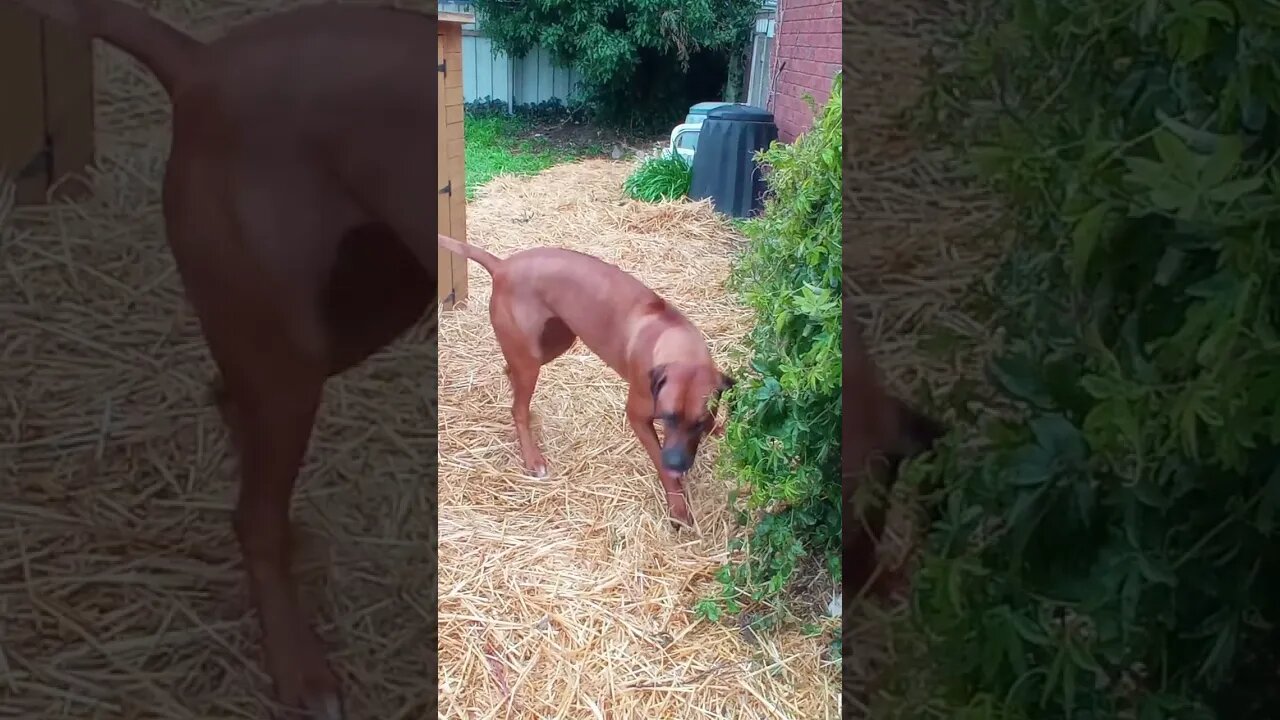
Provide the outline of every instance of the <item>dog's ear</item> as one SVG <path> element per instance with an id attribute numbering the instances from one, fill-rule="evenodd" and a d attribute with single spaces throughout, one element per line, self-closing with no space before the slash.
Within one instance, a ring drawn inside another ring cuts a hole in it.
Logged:
<path id="1" fill-rule="evenodd" d="M 651 385 L 651 393 L 655 401 L 662 387 L 665 385 L 667 377 L 667 364 L 661 364 L 650 369 L 649 373 L 649 377 Z"/>
<path id="2" fill-rule="evenodd" d="M 733 378 L 722 372 L 720 374 L 720 382 L 713 392 L 709 400 L 709 410 L 714 414 L 718 411 L 723 393 L 734 386 L 736 382 Z"/>
<path id="3" fill-rule="evenodd" d="M 890 449 L 893 454 L 910 457 L 932 449 L 937 440 L 946 434 L 947 430 L 943 425 L 931 417 L 920 412 L 901 400 L 895 398 L 892 400 L 897 415 L 898 433 L 894 439 L 894 447 Z"/>

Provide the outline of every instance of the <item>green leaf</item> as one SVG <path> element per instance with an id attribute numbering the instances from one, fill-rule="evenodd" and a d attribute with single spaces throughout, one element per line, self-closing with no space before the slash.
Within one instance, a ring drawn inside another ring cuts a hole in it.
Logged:
<path id="1" fill-rule="evenodd" d="M 1053 661 L 1048 671 L 1045 684 L 1042 693 L 1039 706 L 1043 709 L 1047 707 L 1050 697 L 1058 687 L 1062 680 L 1062 673 L 1066 663 L 1066 652 L 1065 648 L 1060 648 Z"/>
<path id="2" fill-rule="evenodd" d="M 1141 599 L 1143 588 L 1142 576 L 1137 572 L 1131 572 L 1126 577 L 1122 585 L 1120 598 L 1121 602 L 1122 627 L 1127 634 L 1129 628 L 1133 628 L 1137 620 L 1139 604 Z"/>
<path id="3" fill-rule="evenodd" d="M 1275 528 L 1275 517 L 1277 508 L 1280 508 L 1280 466 L 1276 466 L 1271 473 L 1266 483 L 1261 491 L 1255 521 L 1260 532 L 1265 536 L 1271 536 Z"/>
<path id="4" fill-rule="evenodd" d="M 1159 510 L 1167 509 L 1171 502 L 1161 491 L 1160 487 L 1153 480 L 1146 478 L 1140 478 L 1132 483 L 1131 487 L 1134 498 L 1144 505 Z"/>
<path id="5" fill-rule="evenodd" d="M 1162 163 L 1139 157 L 1135 157 L 1124 160 L 1130 171 L 1127 179 L 1149 189 L 1161 188 L 1169 185 L 1170 170 L 1168 163 Z"/>
<path id="6" fill-rule="evenodd" d="M 1011 611 L 1009 617 L 1013 628 L 1023 640 L 1037 647 L 1049 647 L 1051 640 L 1048 635 L 1035 623 L 1020 613 Z"/>
<path id="7" fill-rule="evenodd" d="M 1174 182 L 1167 182 L 1151 190 L 1151 201 L 1158 208 L 1166 212 L 1178 212 L 1180 216 L 1194 207 L 1193 199 L 1195 194 L 1192 189 L 1187 186 Z"/>
<path id="8" fill-rule="evenodd" d="M 1232 27 L 1235 23 L 1235 14 L 1230 7 L 1218 0 L 1201 0 L 1192 7 L 1195 14 L 1202 18 L 1213 19 L 1217 20 Z"/>
<path id="9" fill-rule="evenodd" d="M 1097 493 L 1091 481 L 1081 480 L 1075 483 L 1075 492 L 1076 508 L 1081 520 L 1087 527 L 1092 525 Z"/>
<path id="10" fill-rule="evenodd" d="M 1087 648 L 1080 643 L 1073 640 L 1067 642 L 1066 646 L 1069 656 L 1076 667 L 1092 674 L 1105 674 L 1104 670 Z"/>
<path id="11" fill-rule="evenodd" d="M 1097 204 L 1083 215 L 1076 224 L 1072 236 L 1072 251 L 1071 256 L 1072 282 L 1079 286 L 1082 282 L 1094 250 L 1102 238 L 1103 224 L 1112 208 L 1109 203 L 1103 202 Z"/>
<path id="12" fill-rule="evenodd" d="M 1074 715 L 1076 696 L 1076 678 L 1077 668 L 1073 663 L 1067 662 L 1061 663 L 1062 679 L 1062 694 L 1065 717 L 1070 718 Z M 1071 644 L 1071 640 L 1067 640 L 1065 645 L 1068 649 Z"/>
<path id="13" fill-rule="evenodd" d="M 1219 186 L 1233 174 L 1239 165 L 1243 148 L 1242 139 L 1237 135 L 1219 136 L 1216 149 L 1205 163 L 1201 176 L 1201 182 L 1204 186 L 1211 187 Z"/>
<path id="14" fill-rule="evenodd" d="M 1178 59 L 1185 63 L 1192 63 L 1198 60 L 1208 52 L 1207 46 L 1209 29 L 1207 20 L 1203 18 L 1195 18 L 1184 22 L 1181 26 L 1181 32 L 1177 55 Z"/>
<path id="15" fill-rule="evenodd" d="M 1196 177 L 1199 163 L 1196 157 L 1189 149 L 1185 143 L 1174 134 L 1166 130 L 1161 130 L 1154 135 L 1154 142 L 1157 153 L 1167 170 L 1172 171 L 1175 176 L 1185 181 L 1191 181 Z"/>
<path id="16" fill-rule="evenodd" d="M 1040 375 L 1041 367 L 1023 355 L 1012 355 L 992 361 L 988 367 L 988 372 L 994 384 L 1013 397 L 1039 407 L 1050 407 L 1053 401 Z"/>
<path id="17" fill-rule="evenodd" d="M 1234 294 L 1238 286 L 1238 281 L 1231 272 L 1224 270 L 1218 272 L 1203 280 L 1197 282 L 1188 287 L 1184 292 L 1189 297 L 1204 299 L 1215 299 L 1230 293 Z"/>
<path id="18" fill-rule="evenodd" d="M 1234 654 L 1236 643 L 1236 622 L 1228 620 L 1216 635 L 1214 643 L 1201 664 L 1197 674 L 1198 679 L 1205 679 L 1211 677 L 1217 677 L 1228 665 L 1230 659 Z"/>
<path id="19" fill-rule="evenodd" d="M 1006 606 L 1004 607 L 1006 622 L 1001 626 L 1004 643 L 1004 654 L 1010 666 L 1014 672 L 1020 675 L 1027 671 L 1027 661 L 1023 644 L 1018 633 L 1007 620 L 1012 618 L 1013 615 Z"/>
<path id="20" fill-rule="evenodd" d="M 1218 185 L 1207 192 L 1207 196 L 1210 200 L 1223 204 L 1232 204 L 1245 195 L 1255 192 L 1263 186 L 1265 180 L 1261 175 L 1249 178 L 1227 182 Z"/>
<path id="21" fill-rule="evenodd" d="M 1145 578 L 1154 583 L 1164 584 L 1170 586 L 1174 586 L 1178 584 L 1177 578 L 1166 563 L 1162 561 L 1151 561 L 1141 553 L 1136 553 L 1135 557 L 1140 571 Z"/>
<path id="22" fill-rule="evenodd" d="M 1039 444 L 1054 457 L 1073 462 L 1082 459 L 1086 449 L 1079 429 L 1060 413 L 1035 418 L 1030 423 L 1030 427 Z"/>
<path id="23" fill-rule="evenodd" d="M 1157 286 L 1168 286 L 1177 278 L 1183 267 L 1187 254 L 1178 248 L 1167 247 L 1158 264 L 1154 281 Z"/>
<path id="24" fill-rule="evenodd" d="M 1008 468 L 1008 481 L 1011 486 L 1018 488 L 1033 488 L 1046 484 L 1053 475 L 1053 455 L 1042 446 L 1025 446 L 1017 449 L 1012 455 Z M 1014 515 L 1016 516 L 1017 503 L 1015 503 Z M 1022 500 L 1025 496 L 1018 498 Z"/>

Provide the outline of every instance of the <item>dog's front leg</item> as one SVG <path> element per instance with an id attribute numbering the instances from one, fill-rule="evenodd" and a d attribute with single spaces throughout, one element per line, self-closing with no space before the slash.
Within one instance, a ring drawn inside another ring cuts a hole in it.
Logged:
<path id="1" fill-rule="evenodd" d="M 627 409 L 627 418 L 634 432 L 649 456 L 658 473 L 661 484 L 665 493 L 672 521 L 692 528 L 693 521 L 684 490 L 681 475 L 663 469 L 661 461 L 661 449 L 651 414 L 652 401 L 647 397 L 631 395 L 628 400 Z"/>

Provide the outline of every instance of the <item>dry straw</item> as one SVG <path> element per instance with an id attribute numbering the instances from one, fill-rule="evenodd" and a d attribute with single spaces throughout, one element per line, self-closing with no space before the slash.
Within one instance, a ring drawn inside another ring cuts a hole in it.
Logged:
<path id="1" fill-rule="evenodd" d="M 534 401 L 535 427 L 552 470 L 549 478 L 540 481 L 523 476 L 510 418 L 509 387 L 487 314 L 489 275 L 470 264 L 471 297 L 465 308 L 442 315 L 440 338 L 440 576 L 442 716 L 453 718 L 835 718 L 838 667 L 823 658 L 823 642 L 792 631 L 761 637 L 694 618 L 690 606 L 717 587 L 713 575 L 724 560 L 732 519 L 726 505 L 726 486 L 711 473 L 718 443 L 706 444 L 691 475 L 692 508 L 700 524 L 698 534 L 672 532 L 654 470 L 624 419 L 626 385 L 580 343 L 543 370 Z M 551 169 L 534 178 L 502 178 L 485 187 L 469 208 L 468 240 L 501 256 L 535 245 L 556 245 L 591 253 L 632 272 L 681 309 L 703 330 L 720 362 L 737 361 L 751 318 L 723 286 L 741 239 L 703 203 L 647 204 L 623 199 L 620 188 L 631 164 L 589 161 Z"/>

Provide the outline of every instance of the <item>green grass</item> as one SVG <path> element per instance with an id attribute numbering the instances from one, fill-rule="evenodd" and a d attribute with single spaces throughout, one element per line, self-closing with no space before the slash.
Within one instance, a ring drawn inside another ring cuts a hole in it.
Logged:
<path id="1" fill-rule="evenodd" d="M 687 196 L 691 183 L 691 166 L 681 155 L 670 153 L 645 159 L 624 182 L 624 190 L 627 195 L 635 199 L 651 202 L 681 198 Z"/>
<path id="2" fill-rule="evenodd" d="M 573 153 L 554 147 L 548 142 L 522 137 L 523 133 L 530 128 L 530 123 L 523 118 L 487 115 L 476 117 L 469 114 L 465 121 L 466 182 L 468 199 L 472 198 L 475 190 L 499 175 L 505 174 L 528 175 L 535 174 L 552 166 L 575 159 Z"/>

